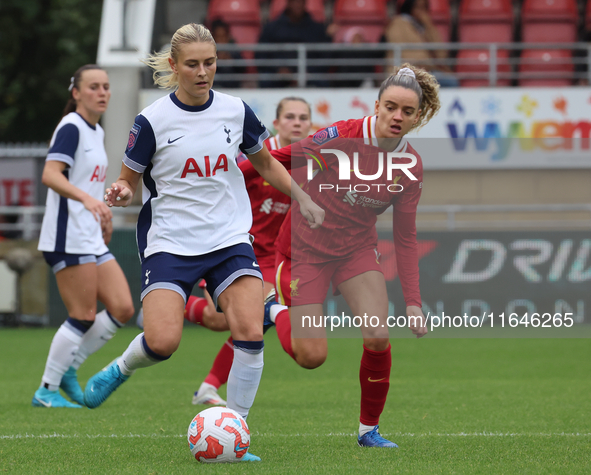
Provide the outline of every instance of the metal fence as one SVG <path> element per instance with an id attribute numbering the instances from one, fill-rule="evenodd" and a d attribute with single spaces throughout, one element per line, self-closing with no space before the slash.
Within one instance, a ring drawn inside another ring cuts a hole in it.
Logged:
<path id="1" fill-rule="evenodd" d="M 450 231 L 471 229 L 476 230 L 505 229 L 519 230 L 540 228 L 545 229 L 584 229 L 591 230 L 591 203 L 577 203 L 573 204 L 522 204 L 500 205 L 418 205 L 418 228 L 423 229 L 444 229 Z M 0 217 L 12 216 L 12 223 L 0 222 L 0 236 L 6 233 L 27 241 L 34 240 L 38 238 L 45 206 L 30 207 L 0 206 Z M 134 230 L 141 206 L 131 206 L 126 208 L 113 208 L 114 228 L 120 230 Z M 388 228 L 392 225 L 385 219 L 383 224 L 379 224 L 378 228 Z M 564 213 L 575 213 L 576 217 L 563 218 Z M 505 219 L 494 219 L 493 215 L 502 213 Z M 540 213 L 544 214 L 548 218 L 540 219 Z M 511 219 L 512 214 L 518 219 Z"/>
<path id="2" fill-rule="evenodd" d="M 470 80 L 484 80 L 490 86 L 496 86 L 501 81 L 509 81 L 516 84 L 525 79 L 554 79 L 591 84 L 591 43 L 454 43 L 400 44 L 384 43 L 352 44 L 328 43 L 292 44 L 220 44 L 217 50 L 240 54 L 243 59 L 219 59 L 216 82 L 237 81 L 248 87 L 265 86 L 265 82 L 277 82 L 284 86 L 293 85 L 305 87 L 315 83 L 338 88 L 339 83 L 354 80 L 370 80 L 378 83 L 384 79 L 392 67 L 408 62 L 431 69 L 448 69 L 459 81 Z M 412 50 L 445 51 L 448 57 L 430 59 L 428 63 L 412 57 Z M 548 54 L 537 57 L 520 57 L 525 50 L 544 51 Z M 362 68 L 370 68 L 370 72 L 341 72 L 342 68 L 350 69 L 355 66 Z M 225 68 L 242 68 L 244 72 L 223 73 Z M 480 52 L 478 56 L 468 57 L 460 53 L 465 51 Z M 280 67 L 289 68 L 290 72 L 271 72 Z M 151 73 L 146 70 L 146 85 L 151 84 Z M 552 54 L 555 51 L 567 54 Z M 278 55 L 282 57 L 269 58 Z"/>

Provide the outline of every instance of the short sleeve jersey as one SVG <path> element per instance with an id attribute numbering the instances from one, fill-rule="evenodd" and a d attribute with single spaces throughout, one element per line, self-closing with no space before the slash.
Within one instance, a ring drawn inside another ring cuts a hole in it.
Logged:
<path id="1" fill-rule="evenodd" d="M 372 186 L 368 187 L 367 182 L 358 180 L 351 173 L 350 188 L 343 186 L 337 191 L 320 192 L 317 183 L 339 183 L 338 173 L 339 167 L 334 154 L 323 154 L 328 161 L 327 168 L 321 170 L 304 187 L 314 202 L 326 211 L 325 221 L 319 229 L 311 230 L 308 224 L 299 211 L 299 204 L 295 201 L 279 235 L 277 242 L 279 252 L 298 261 L 316 263 L 347 257 L 356 252 L 377 247 L 377 232 L 375 228 L 376 218 L 392 204 L 397 212 L 415 212 L 422 192 L 423 170 L 421 157 L 403 137 L 394 152 L 413 154 L 416 158 L 416 164 L 409 170 L 417 180 L 412 180 L 401 171 L 393 171 L 392 182 L 388 182 L 386 173 L 371 182 Z M 297 143 L 305 147 L 311 146 L 319 150 L 333 148 L 337 144 L 347 146 L 347 142 L 339 139 L 362 139 L 366 145 L 376 146 L 375 131 L 376 115 L 360 119 L 337 122 L 330 127 L 322 129 L 309 139 Z M 363 174 L 370 175 L 374 173 L 375 160 L 363 166 Z M 281 151 L 272 153 L 278 158 L 287 158 L 277 156 Z M 364 192 L 354 192 L 356 186 Z M 390 192 L 401 188 L 403 192 Z M 292 146 L 292 151 L 296 152 L 297 147 Z M 353 145 L 353 151 L 358 145 Z M 401 185 L 393 187 L 388 185 Z"/>
<path id="2" fill-rule="evenodd" d="M 269 133 L 253 111 L 241 99 L 211 90 L 208 101 L 203 106 L 188 106 L 179 101 L 174 92 L 158 100 L 138 114 L 131 130 L 123 162 L 129 168 L 143 175 L 143 205 L 137 223 L 137 240 L 140 256 L 145 257 L 160 252 L 189 256 L 202 255 L 240 243 L 250 243 L 249 232 L 252 222 L 252 214 L 243 176 L 235 160 L 239 153 L 253 154 L 261 150 Z"/>
<path id="3" fill-rule="evenodd" d="M 50 148 L 46 160 L 63 162 L 67 165 L 63 173 L 72 184 L 102 202 L 108 161 L 104 146 L 104 132 L 100 125 L 93 126 L 84 120 L 79 114 L 72 112 L 64 117 L 57 126 L 50 143 Z M 103 239 L 100 224 L 81 202 L 63 197 L 49 188 L 46 200 L 46 209 L 42 225 L 38 249 L 47 252 L 63 252 L 71 254 L 86 254 L 101 255 L 108 251 Z"/>

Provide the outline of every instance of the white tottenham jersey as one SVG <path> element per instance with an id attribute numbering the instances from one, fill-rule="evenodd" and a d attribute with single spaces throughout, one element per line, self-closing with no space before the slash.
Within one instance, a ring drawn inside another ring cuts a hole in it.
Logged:
<path id="1" fill-rule="evenodd" d="M 103 200 L 108 159 L 104 147 L 104 132 L 100 125 L 93 126 L 84 120 L 78 113 L 72 112 L 64 117 L 57 126 L 50 143 L 50 147 L 46 160 L 64 162 L 67 166 L 63 173 L 72 184 L 98 200 Z M 109 251 L 103 240 L 100 224 L 81 202 L 63 197 L 50 188 L 47 194 L 45 214 L 43 220 L 38 249 L 49 252 L 64 252 L 70 254 L 87 254 L 100 255 Z"/>
<path id="2" fill-rule="evenodd" d="M 178 255 L 201 255 L 241 243 L 249 243 L 249 233 L 252 223 L 252 214 L 243 176 L 235 162 L 240 150 L 249 155 L 260 151 L 269 133 L 251 109 L 241 99 L 211 90 L 209 100 L 203 106 L 186 106 L 173 93 L 158 100 L 138 114 L 131 130 L 123 162 L 129 168 L 143 175 L 143 206 L 138 218 L 137 233 L 138 249 L 142 258 L 158 252 L 165 252 Z"/>

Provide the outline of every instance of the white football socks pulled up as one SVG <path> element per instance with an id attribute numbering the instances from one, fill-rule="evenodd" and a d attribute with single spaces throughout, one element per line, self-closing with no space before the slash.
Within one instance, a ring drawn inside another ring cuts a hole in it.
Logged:
<path id="1" fill-rule="evenodd" d="M 364 435 L 368 432 L 372 431 L 376 426 L 374 425 L 365 425 L 361 423 L 360 422 L 359 429 L 359 435 L 360 437 Z"/>
<path id="2" fill-rule="evenodd" d="M 94 353 L 104 346 L 115 334 L 116 332 L 123 324 L 117 325 L 108 314 L 106 309 L 96 314 L 94 323 L 84 335 L 80 344 L 79 348 L 72 365 L 75 369 L 79 368 L 83 362 L 87 359 L 89 355 Z"/>
<path id="3" fill-rule="evenodd" d="M 123 375 L 130 376 L 137 369 L 152 366 L 168 358 L 156 359 L 149 356 L 145 349 L 142 341 L 144 337 L 144 333 L 141 333 L 133 340 L 123 354 L 118 360 L 118 365 Z"/>
<path id="4" fill-rule="evenodd" d="M 227 388 L 227 407 L 236 411 L 246 420 L 250 409 L 254 401 L 258 388 L 262 374 L 264 364 L 263 357 L 263 348 L 260 352 L 253 354 L 235 346 L 234 349 L 234 359 L 228 379 Z"/>
<path id="5" fill-rule="evenodd" d="M 49 391 L 57 391 L 61 382 L 63 376 L 72 364 L 75 356 L 83 339 L 83 335 L 77 333 L 67 326 L 67 321 L 60 327 L 54 336 L 50 348 L 42 380 L 42 384 L 46 384 Z"/>

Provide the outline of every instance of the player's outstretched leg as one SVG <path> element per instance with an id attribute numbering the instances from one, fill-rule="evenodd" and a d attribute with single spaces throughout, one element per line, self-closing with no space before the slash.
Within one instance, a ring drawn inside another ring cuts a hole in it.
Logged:
<path id="1" fill-rule="evenodd" d="M 84 402 L 87 407 L 91 408 L 95 408 L 102 404 L 119 386 L 130 377 L 122 373 L 118 364 L 118 358 L 109 365 L 89 379 L 84 392 Z"/>
<path id="2" fill-rule="evenodd" d="M 78 382 L 77 377 L 77 372 L 75 367 L 71 366 L 62 377 L 60 388 L 74 401 L 79 404 L 84 405 L 84 394 Z"/>
<path id="3" fill-rule="evenodd" d="M 32 400 L 32 406 L 37 407 L 50 407 L 54 408 L 58 407 L 75 408 L 80 408 L 83 406 L 76 404 L 72 403 L 66 400 L 59 392 L 59 390 L 51 391 L 43 386 L 37 389 Z"/>
<path id="4" fill-rule="evenodd" d="M 358 445 L 364 447 L 379 447 L 394 448 L 399 446 L 379 435 L 378 422 L 386 401 L 389 388 L 389 380 L 391 368 L 391 347 L 389 343 L 387 348 L 382 351 L 371 350 L 364 345 L 364 349 L 360 367 L 361 405 Z"/>

